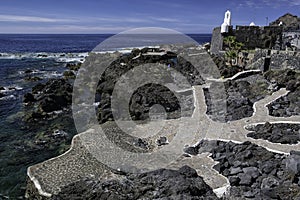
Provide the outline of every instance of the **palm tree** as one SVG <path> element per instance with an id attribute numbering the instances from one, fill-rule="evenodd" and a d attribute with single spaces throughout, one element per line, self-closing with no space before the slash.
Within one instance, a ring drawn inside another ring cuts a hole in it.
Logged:
<path id="1" fill-rule="evenodd" d="M 224 38 L 224 44 L 228 46 L 228 49 L 225 54 L 226 59 L 227 59 L 231 66 L 233 65 L 233 61 L 238 58 L 238 53 L 240 52 L 244 45 L 243 43 L 239 42 L 236 41 L 236 37 L 234 36 L 228 36 Z"/>
<path id="2" fill-rule="evenodd" d="M 228 50 L 227 52 L 226 50 L 225 56 L 228 61 L 231 67 L 232 65 L 233 67 L 233 63 L 236 58 L 237 58 L 238 54 L 236 50 Z"/>
<path id="3" fill-rule="evenodd" d="M 231 48 L 232 50 L 233 45 L 236 41 L 236 37 L 234 36 L 226 36 L 228 37 L 224 37 L 224 44 L 228 46 L 230 50 Z"/>
<path id="4" fill-rule="evenodd" d="M 234 45 L 234 49 L 238 51 L 239 53 L 242 48 L 243 48 L 244 44 L 240 42 L 235 41 L 233 44 Z"/>

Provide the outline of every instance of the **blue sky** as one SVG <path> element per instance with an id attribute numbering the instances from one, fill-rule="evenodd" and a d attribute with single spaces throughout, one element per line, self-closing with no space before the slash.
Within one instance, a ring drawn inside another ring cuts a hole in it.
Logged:
<path id="1" fill-rule="evenodd" d="M 0 33 L 116 33 L 133 28 L 146 27 L 160 27 L 173 29 L 185 33 L 211 33 L 213 27 L 219 26 L 223 21 L 224 13 L 228 8 L 232 13 L 232 25 L 248 25 L 253 21 L 258 25 L 265 25 L 267 16 L 269 21 L 273 21 L 287 12 L 300 16 L 300 0 L 233 0 L 231 1 L 221 0 L 120 0 L 45 0 L 1 0 L 0 5 Z"/>

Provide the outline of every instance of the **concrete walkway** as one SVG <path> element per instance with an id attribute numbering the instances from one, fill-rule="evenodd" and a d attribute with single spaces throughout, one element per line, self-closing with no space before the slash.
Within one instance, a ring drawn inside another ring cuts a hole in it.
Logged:
<path id="1" fill-rule="evenodd" d="M 254 104 L 254 112 L 253 116 L 239 120 L 226 123 L 216 122 L 212 120 L 206 115 L 207 107 L 205 101 L 204 88 L 213 87 L 217 86 L 223 82 L 240 78 L 247 74 L 260 73 L 260 70 L 252 70 L 241 72 L 230 78 L 225 79 L 209 78 L 213 73 L 213 77 L 219 77 L 217 68 L 207 53 L 192 51 L 182 57 L 191 60 L 192 65 L 197 68 L 204 79 L 211 84 L 191 87 L 194 98 L 194 111 L 191 117 L 185 117 L 178 119 L 155 121 L 145 124 L 137 124 L 131 131 L 131 135 L 142 136 L 144 135 L 149 136 L 149 144 L 155 144 L 156 139 L 162 136 L 166 136 L 171 143 L 165 146 L 171 154 L 174 154 L 174 160 L 168 163 L 164 157 L 160 157 L 160 151 L 164 148 L 155 146 L 152 153 L 157 155 L 154 166 L 148 165 L 149 169 L 152 167 L 163 166 L 167 168 L 177 169 L 183 165 L 188 165 L 196 169 L 199 175 L 202 176 L 206 183 L 211 186 L 217 195 L 221 196 L 229 185 L 227 179 L 212 168 L 217 163 L 210 158 L 208 153 L 204 153 L 196 156 L 187 157 L 183 156 L 183 149 L 185 144 L 191 146 L 203 139 L 228 141 L 239 142 L 249 141 L 275 152 L 288 153 L 292 150 L 300 150 L 300 145 L 285 145 L 272 143 L 265 140 L 257 140 L 247 137 L 248 132 L 245 128 L 245 126 L 266 122 L 275 123 L 283 122 L 288 123 L 300 123 L 300 116 L 296 116 L 285 118 L 279 118 L 270 116 L 266 105 L 288 93 L 284 88 L 280 90 Z M 59 156 L 35 165 L 28 168 L 27 173 L 34 186 L 42 196 L 51 197 L 52 194 L 57 194 L 65 186 L 82 178 L 89 177 L 101 177 L 110 169 L 102 163 L 114 162 L 125 150 L 115 148 L 104 138 L 99 138 L 98 132 L 99 126 L 95 126 L 86 131 L 79 134 L 73 138 L 71 148 L 65 153 Z M 139 156 L 132 164 L 138 168 L 143 168 L 148 161 L 146 157 L 139 160 Z M 118 130 L 111 126 L 107 130 L 114 132 L 114 135 L 118 135 Z M 104 156 L 106 151 L 115 150 L 115 155 Z M 215 95 L 221 94 L 223 89 L 220 89 Z M 151 135 L 152 132 L 158 133 L 155 135 Z M 102 126 L 108 126 L 107 123 Z"/>
<path id="2" fill-rule="evenodd" d="M 207 78 L 206 80 L 210 81 L 219 82 L 224 82 L 232 80 L 235 80 L 240 78 L 246 75 L 256 74 L 257 73 L 261 73 L 261 70 L 245 70 L 247 71 L 243 71 L 239 72 L 233 76 L 228 78 L 221 78 L 217 79 L 213 78 Z"/>
<path id="3" fill-rule="evenodd" d="M 300 123 L 300 116 L 295 116 L 287 118 L 280 118 L 268 116 L 268 110 L 266 105 L 275 100 L 289 93 L 284 89 L 280 90 L 254 104 L 254 113 L 252 117 L 226 123 L 221 123 L 213 121 L 205 114 L 207 109 L 204 98 L 203 88 L 208 86 L 194 86 L 193 90 L 196 101 L 195 106 L 195 110 L 191 119 L 183 121 L 178 119 L 165 121 L 166 124 L 158 136 L 163 135 L 170 136 L 174 129 L 184 123 L 185 131 L 188 133 L 192 132 L 191 137 L 191 143 L 187 145 L 192 145 L 203 139 L 228 141 L 239 142 L 249 141 L 275 152 L 288 153 L 292 150 L 300 150 L 300 145 L 287 145 L 271 143 L 265 140 L 255 140 L 246 136 L 248 132 L 244 127 L 248 125 L 267 122 L 274 123 L 278 122 L 295 123 Z M 82 142 L 82 139 L 90 138 L 92 140 L 97 140 L 95 133 L 95 129 L 92 129 L 77 135 L 73 139 L 72 146 L 70 150 L 64 154 L 28 168 L 28 175 L 41 195 L 48 196 L 59 192 L 62 187 L 81 178 L 88 176 L 99 176 L 105 171 L 105 166 L 94 157 Z M 218 189 L 222 192 L 228 185 L 228 180 L 212 168 L 216 163 L 206 154 L 199 155 L 190 157 L 180 157 L 176 160 L 168 165 L 167 168 L 178 168 L 183 165 L 191 165 L 217 193 Z M 149 124 L 143 124 L 137 125 L 136 129 L 141 130 L 144 128 L 149 129 L 156 129 L 157 123 L 153 122 Z M 186 139 L 186 135 L 181 135 L 179 139 Z M 178 149 L 184 147 L 175 147 Z M 96 143 L 94 145 L 100 145 Z M 159 166 L 161 163 L 157 163 Z"/>

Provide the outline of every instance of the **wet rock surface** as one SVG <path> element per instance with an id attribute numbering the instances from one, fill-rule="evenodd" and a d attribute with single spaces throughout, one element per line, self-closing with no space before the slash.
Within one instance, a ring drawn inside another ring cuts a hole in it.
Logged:
<path id="1" fill-rule="evenodd" d="M 74 71 L 78 71 L 80 68 L 82 64 L 83 63 L 77 62 L 70 62 L 66 64 L 66 68 L 68 68 L 70 70 Z"/>
<path id="2" fill-rule="evenodd" d="M 60 110 L 69 105 L 71 105 L 72 87 L 68 82 L 61 79 L 56 79 L 58 80 L 51 80 L 46 83 L 46 85 L 40 93 L 41 94 L 38 94 L 36 98 L 39 103 L 39 107 L 41 111 L 48 112 L 50 112 Z"/>
<path id="3" fill-rule="evenodd" d="M 254 126 L 250 128 L 248 128 L 249 131 L 253 131 L 246 136 L 256 139 L 262 139 L 267 140 L 274 143 L 289 144 L 297 144 L 300 140 L 300 124 L 280 123 L 272 124 L 267 122 L 267 123 Z"/>
<path id="4" fill-rule="evenodd" d="M 55 129 L 57 130 L 49 130 L 38 133 L 35 137 L 34 143 L 33 147 L 37 149 L 46 149 L 51 150 L 56 148 L 61 145 L 61 147 L 59 151 L 62 152 L 66 151 L 69 147 L 70 146 L 65 144 L 68 144 L 70 141 L 71 137 L 68 133 L 63 130 Z"/>
<path id="5" fill-rule="evenodd" d="M 23 118 L 21 129 L 25 131 L 35 132 L 32 136 L 32 139 L 24 144 L 25 148 L 31 149 L 32 152 L 41 151 L 46 151 L 49 153 L 53 153 L 57 155 L 61 154 L 69 149 L 73 136 L 76 132 L 70 108 L 72 100 L 72 87 L 70 83 L 64 79 L 51 79 L 44 83 L 39 83 L 33 87 L 31 93 L 26 93 L 23 98 L 23 103 L 24 101 L 26 111 Z"/>
<path id="6" fill-rule="evenodd" d="M 196 171 L 188 166 L 184 166 L 178 170 L 161 169 L 141 174 L 128 174 L 117 179 L 103 180 L 95 179 L 83 179 L 63 188 L 60 193 L 52 198 L 56 200 L 61 199 L 127 199 L 193 199 L 218 199 L 209 186 L 204 182 L 200 176 L 198 176 Z"/>
<path id="7" fill-rule="evenodd" d="M 64 79 L 51 79 L 44 84 L 40 83 L 32 88 L 32 93 L 26 93 L 24 96 L 23 102 L 31 106 L 31 110 L 27 112 L 24 120 L 28 122 L 44 119 L 50 118 L 52 112 L 60 111 L 61 110 L 66 109 L 71 105 L 72 99 L 72 85 Z"/>
<path id="8" fill-rule="evenodd" d="M 202 140 L 197 147 L 199 152 L 211 152 L 211 158 L 218 162 L 214 167 L 218 172 L 227 177 L 230 183 L 230 190 L 226 197 L 229 199 L 235 198 L 246 199 L 250 198 L 255 199 L 295 199 L 300 198 L 300 188 L 299 183 L 300 170 L 298 166 L 300 159 L 299 152 L 291 152 L 291 155 L 285 155 L 271 152 L 262 147 L 261 147 L 250 142 L 245 142 L 241 144 L 237 144 L 232 142 L 212 141 Z"/>
<path id="9" fill-rule="evenodd" d="M 42 78 L 35 76 L 28 76 L 23 79 L 26 81 L 30 81 L 34 82 L 42 80 Z"/>
<path id="10" fill-rule="evenodd" d="M 73 71 L 69 70 L 65 71 L 63 74 L 64 78 L 69 79 L 75 79 L 76 77 L 75 73 Z"/>

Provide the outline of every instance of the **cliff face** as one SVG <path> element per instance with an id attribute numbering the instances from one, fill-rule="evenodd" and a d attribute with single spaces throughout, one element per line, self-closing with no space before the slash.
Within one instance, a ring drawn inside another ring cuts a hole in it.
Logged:
<path id="1" fill-rule="evenodd" d="M 288 13 L 280 17 L 276 20 L 275 21 L 270 23 L 270 26 L 275 26 L 279 25 L 280 22 L 284 23 L 283 24 L 284 29 L 287 30 L 299 30 L 300 28 L 300 18 L 298 16 L 290 14 L 291 13 Z"/>

